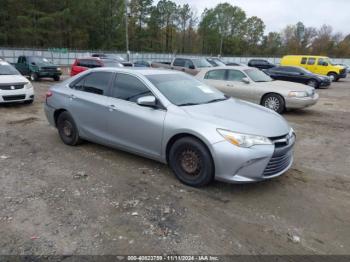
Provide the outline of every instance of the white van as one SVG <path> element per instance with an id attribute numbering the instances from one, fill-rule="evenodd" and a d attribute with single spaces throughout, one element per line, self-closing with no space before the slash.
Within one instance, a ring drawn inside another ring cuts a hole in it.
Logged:
<path id="1" fill-rule="evenodd" d="M 22 102 L 28 104 L 33 103 L 34 99 L 34 90 L 32 85 L 29 80 L 22 76 L 13 66 L 6 62 L 0 59 L 0 103 L 7 103 Z"/>

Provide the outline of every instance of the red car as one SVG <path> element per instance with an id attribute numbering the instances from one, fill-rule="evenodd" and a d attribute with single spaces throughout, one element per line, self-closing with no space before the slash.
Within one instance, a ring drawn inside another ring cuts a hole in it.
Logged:
<path id="1" fill-rule="evenodd" d="M 71 67 L 71 71 L 70 76 L 74 76 L 89 69 L 99 67 L 122 67 L 124 66 L 120 63 L 116 61 L 108 59 L 103 59 L 93 57 L 89 58 L 77 58 Z"/>

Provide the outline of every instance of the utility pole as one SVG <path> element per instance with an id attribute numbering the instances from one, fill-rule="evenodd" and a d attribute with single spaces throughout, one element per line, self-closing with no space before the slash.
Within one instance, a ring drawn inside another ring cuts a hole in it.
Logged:
<path id="1" fill-rule="evenodd" d="M 128 10 L 128 0 L 124 0 L 125 6 L 125 31 L 126 49 L 127 61 L 131 60 L 130 59 L 129 54 L 130 56 L 129 48 L 129 44 L 128 27 L 128 15 L 129 17 Z"/>

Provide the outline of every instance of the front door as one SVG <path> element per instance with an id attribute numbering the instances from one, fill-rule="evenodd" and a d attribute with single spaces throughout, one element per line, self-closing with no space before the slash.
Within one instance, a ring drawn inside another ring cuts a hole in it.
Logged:
<path id="1" fill-rule="evenodd" d="M 153 158 L 157 159 L 161 158 L 162 146 L 163 128 L 166 111 L 162 109 L 158 109 L 140 106 L 136 102 L 138 98 L 145 96 L 153 95 L 149 88 L 138 77 L 124 73 L 117 73 L 116 77 L 113 82 L 111 93 L 109 100 L 109 111 L 107 117 L 107 124 L 109 132 L 109 139 L 113 145 L 124 148 L 126 150 L 141 154 Z"/>
<path id="2" fill-rule="evenodd" d="M 256 102 L 253 95 L 253 83 L 248 84 L 244 82 L 243 83 L 243 78 L 247 78 L 247 76 L 242 72 L 238 70 L 229 69 L 228 71 L 227 69 L 227 84 L 225 89 L 225 93 L 230 94 L 234 97 L 236 97 L 240 99 L 249 101 L 254 102 Z"/>

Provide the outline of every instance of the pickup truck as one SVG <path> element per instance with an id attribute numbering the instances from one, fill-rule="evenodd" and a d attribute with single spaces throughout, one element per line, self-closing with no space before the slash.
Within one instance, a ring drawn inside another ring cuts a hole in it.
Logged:
<path id="1" fill-rule="evenodd" d="M 175 58 L 171 63 L 165 62 L 154 62 L 150 65 L 154 68 L 160 68 L 176 70 L 180 71 L 185 72 L 192 75 L 197 75 L 201 68 L 213 67 L 212 66 L 205 58 Z"/>
<path id="2" fill-rule="evenodd" d="M 53 64 L 48 60 L 47 59 L 40 56 L 19 56 L 18 59 L 17 63 L 13 64 L 14 66 L 22 75 L 30 77 L 30 80 L 35 81 L 41 80 L 39 79 L 42 78 L 53 78 L 55 82 L 56 81 L 59 81 L 62 74 L 62 73 L 61 69 L 57 66 Z"/>

